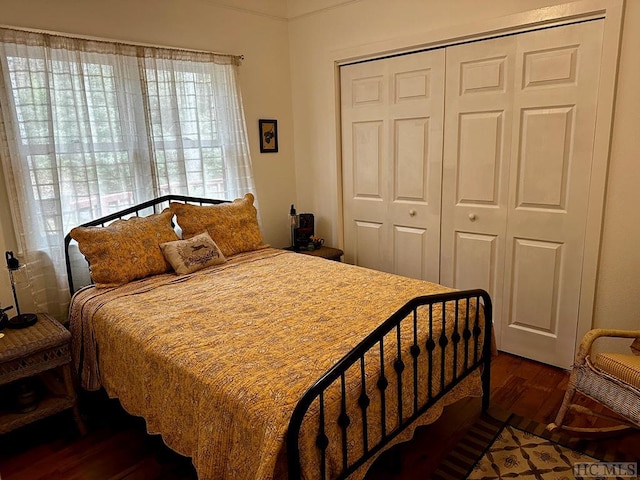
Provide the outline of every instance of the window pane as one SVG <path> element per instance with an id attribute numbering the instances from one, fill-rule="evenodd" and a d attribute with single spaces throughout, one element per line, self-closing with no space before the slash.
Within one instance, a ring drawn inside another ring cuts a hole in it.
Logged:
<path id="1" fill-rule="evenodd" d="M 211 74 L 203 71 L 190 62 L 175 61 L 168 64 L 165 69 L 147 69 L 147 78 L 158 80 L 149 84 L 152 130 L 157 157 L 161 189 L 166 188 L 172 192 L 205 196 L 223 196 L 225 183 L 221 143 L 216 123 L 212 84 L 216 81 Z"/>

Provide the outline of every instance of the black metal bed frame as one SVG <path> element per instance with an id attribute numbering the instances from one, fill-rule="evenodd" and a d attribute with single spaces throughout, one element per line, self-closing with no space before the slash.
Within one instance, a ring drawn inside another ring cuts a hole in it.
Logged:
<path id="1" fill-rule="evenodd" d="M 340 415 L 332 420 L 339 426 L 341 433 L 341 451 L 342 471 L 336 478 L 341 479 L 346 478 L 380 450 L 473 371 L 482 367 L 482 410 L 489 408 L 492 311 L 491 300 L 486 290 L 476 289 L 416 297 L 408 302 L 372 332 L 308 389 L 296 405 L 289 424 L 287 435 L 287 451 L 289 479 L 302 479 L 299 445 L 299 435 L 304 417 L 313 402 L 318 401 L 320 410 L 316 445 L 321 457 L 319 478 L 326 479 L 326 452 L 329 446 L 325 432 L 328 420 L 324 414 L 324 394 L 332 385 L 339 386 Z M 346 404 L 345 373 L 356 364 L 360 366 L 361 391 L 357 401 L 362 417 L 362 431 L 352 432 L 362 444 L 363 456 L 349 462 L 347 445 L 351 420 L 347 412 Z M 369 440 L 367 410 L 372 399 L 366 394 L 365 371 L 365 356 L 370 352 L 379 352 L 379 376 L 375 382 L 381 404 L 381 414 L 379 419 L 382 435 L 380 441 L 371 446 Z M 395 331 L 396 349 L 392 372 L 385 374 L 385 336 Z M 418 311 L 421 307 L 427 310 L 428 335 L 420 341 L 418 337 L 419 321 Z M 407 323 L 412 333 L 412 340 L 408 348 L 412 368 L 407 371 L 406 358 L 407 344 L 403 348 L 401 330 Z M 410 412 L 403 412 L 403 384 L 405 380 L 411 382 L 413 393 Z M 453 348 L 452 362 L 453 376 L 449 382 L 445 377 L 447 348 Z M 484 332 L 481 352 L 478 346 L 478 341 L 483 330 L 480 326 L 480 307 L 470 310 L 469 305 L 474 303 L 478 306 L 482 305 L 484 320 Z M 426 354 L 427 372 L 426 378 L 418 378 L 418 360 Z M 387 395 L 398 395 L 395 411 L 387 412 Z M 398 426 L 389 432 L 386 427 L 386 419 L 389 414 L 398 419 Z M 453 332 L 450 339 L 446 333 L 447 315 L 453 312 Z M 440 346 L 440 370 L 434 372 L 434 350 Z M 420 402 L 418 393 L 421 381 L 427 388 L 427 401 Z M 432 335 L 434 324 L 437 320 L 442 322 L 441 331 L 437 338 Z M 388 375 L 395 375 L 396 392 L 387 392 L 390 383 Z M 440 388 L 434 393 L 433 374 L 439 375 Z M 435 319 L 434 308 L 437 304 L 441 306 L 441 315 Z M 458 371 L 459 356 L 463 356 L 463 371 Z"/>
<path id="2" fill-rule="evenodd" d="M 286 446 L 289 480 L 303 479 L 299 441 L 303 420 L 310 407 L 317 401 L 319 410 L 316 445 L 320 457 L 319 478 L 327 479 L 327 453 L 330 441 L 325 432 L 330 423 L 339 427 L 341 434 L 341 473 L 335 478 L 344 479 L 375 455 L 460 382 L 475 370 L 482 369 L 482 410 L 489 407 L 492 324 L 492 303 L 487 291 L 476 289 L 416 297 L 408 302 L 389 318 L 381 324 L 310 387 L 297 403 L 290 419 L 286 439 Z M 86 223 L 81 226 L 105 226 L 114 220 L 136 216 L 150 208 L 157 214 L 160 206 L 171 201 L 203 205 L 225 203 L 226 201 L 178 195 L 166 195 Z M 376 442 L 371 442 L 368 433 L 368 426 L 373 420 L 367 414 L 372 398 L 367 394 L 365 372 L 367 355 L 379 358 L 379 375 L 375 384 L 381 407 L 379 422 L 382 437 Z M 355 365 L 360 371 L 361 391 L 357 401 L 362 423 L 361 431 L 350 431 L 351 419 L 347 412 L 346 372 Z M 325 394 L 331 387 L 339 389 L 340 412 L 337 418 L 328 418 L 325 414 Z M 391 373 L 387 364 L 390 353 L 385 353 L 385 336 L 395 334 L 395 357 Z M 70 234 L 65 239 L 65 253 L 70 293 L 75 292 L 69 255 Z M 411 412 L 403 411 L 403 381 L 412 384 Z M 362 454 L 359 458 L 350 458 L 348 444 L 350 436 L 361 442 Z M 448 381 L 445 374 L 447 349 L 452 349 L 452 378 Z M 418 362 L 426 357 L 427 367 L 426 378 L 419 378 Z M 412 343 L 402 345 L 402 328 L 412 331 Z M 390 411 L 387 395 L 397 395 L 395 410 Z M 386 420 L 390 414 L 397 419 L 395 428 L 388 430 Z M 434 322 L 443 322 L 438 337 L 432 335 Z M 419 339 L 418 329 L 425 320 L 427 336 Z M 448 338 L 446 324 L 448 316 L 453 319 L 452 334 Z M 426 400 L 420 400 L 418 392 L 421 385 L 427 388 Z M 434 355 L 440 355 L 440 370 L 434 372 Z M 434 392 L 433 381 L 434 375 L 439 375 L 439 388 Z M 480 325 L 480 309 L 484 314 L 483 329 Z M 438 318 L 434 315 L 435 306 L 441 306 Z M 482 348 L 477 347 L 482 334 Z M 419 310 L 428 314 L 420 316 Z M 407 369 L 406 360 L 412 367 Z M 457 367 L 462 360 L 462 369 Z"/>

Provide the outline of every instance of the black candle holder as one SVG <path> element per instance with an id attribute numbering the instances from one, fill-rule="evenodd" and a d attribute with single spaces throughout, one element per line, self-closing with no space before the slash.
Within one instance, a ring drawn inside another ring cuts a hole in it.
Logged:
<path id="1" fill-rule="evenodd" d="M 32 313 L 21 313 L 18 301 L 14 276 L 15 272 L 23 268 L 20 264 L 18 259 L 14 255 L 12 251 L 7 251 L 5 254 L 6 261 L 10 279 L 13 296 L 17 315 L 6 320 L 6 326 L 9 328 L 24 328 L 32 325 L 37 322 L 37 315 Z M 7 307 L 3 312 L 7 310 L 12 307 Z"/>

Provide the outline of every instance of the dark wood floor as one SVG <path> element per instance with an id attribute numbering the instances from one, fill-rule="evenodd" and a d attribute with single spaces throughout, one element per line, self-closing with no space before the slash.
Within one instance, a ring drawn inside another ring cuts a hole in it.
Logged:
<path id="1" fill-rule="evenodd" d="M 116 401 L 107 399 L 100 394 L 83 395 L 81 406 L 87 417 L 89 434 L 81 438 L 76 432 L 70 413 L 66 412 L 0 437 L 0 477 L 4 480 L 66 480 L 167 479 L 190 480 L 198 478 L 189 460 L 166 448 L 159 437 L 147 435 L 144 422 L 123 412 Z M 442 417 L 432 425 L 418 429 L 413 439 L 392 449 L 381 457 L 368 473 L 367 480 L 402 480 L 427 479 L 440 461 L 473 422 L 480 412 L 479 399 L 469 399 L 448 407 Z M 565 371 L 502 353 L 494 360 L 492 372 L 492 408 L 501 408 L 542 423 L 552 421 L 561 402 L 568 378 Z M 620 437 L 599 440 L 613 443 L 619 451 L 640 453 L 640 431 Z M 582 423 L 589 423 L 594 419 L 584 419 Z"/>

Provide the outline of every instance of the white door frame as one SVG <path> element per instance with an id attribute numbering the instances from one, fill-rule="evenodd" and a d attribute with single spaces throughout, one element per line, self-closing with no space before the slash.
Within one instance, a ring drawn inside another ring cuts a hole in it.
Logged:
<path id="1" fill-rule="evenodd" d="M 326 60 L 327 68 L 333 69 L 335 90 L 334 113 L 335 128 L 330 132 L 335 137 L 330 139 L 336 147 L 336 169 L 337 175 L 339 243 L 344 244 L 344 226 L 343 217 L 340 106 L 340 65 L 356 61 L 369 60 L 390 55 L 446 46 L 470 41 L 523 32 L 593 19 L 604 19 L 600 81 L 597 102 L 597 114 L 593 154 L 593 160 L 585 237 L 583 269 L 581 275 L 580 303 L 576 339 L 576 350 L 583 335 L 592 328 L 599 257 L 606 188 L 611 135 L 624 7 L 624 0 L 581 0 L 574 2 L 546 7 L 492 19 L 474 21 L 467 24 L 432 30 L 416 35 L 330 51 Z"/>

